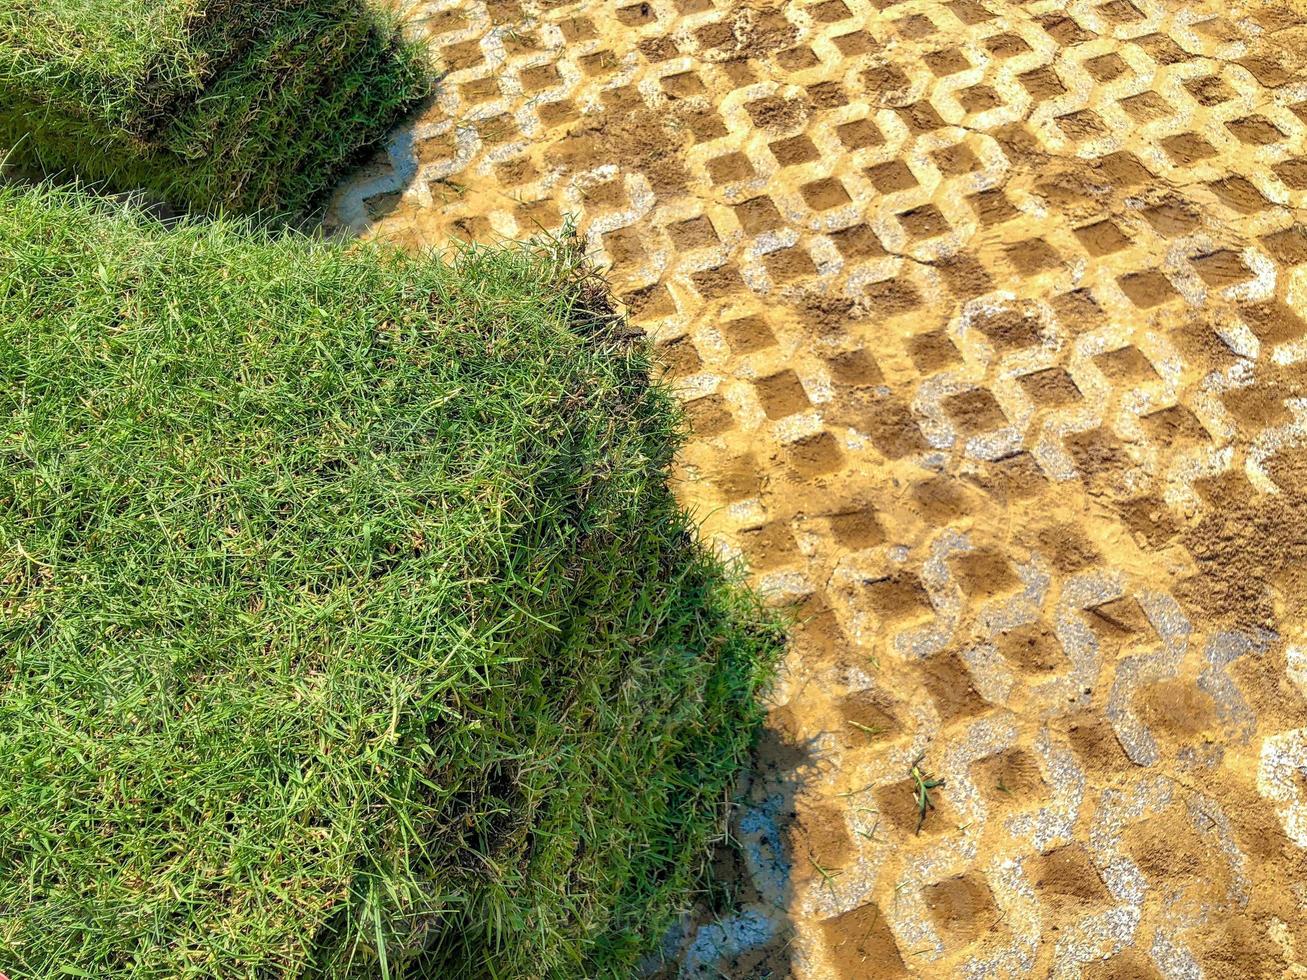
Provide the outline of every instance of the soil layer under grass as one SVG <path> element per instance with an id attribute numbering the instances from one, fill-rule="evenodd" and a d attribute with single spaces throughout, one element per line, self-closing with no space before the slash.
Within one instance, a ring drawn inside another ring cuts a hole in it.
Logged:
<path id="1" fill-rule="evenodd" d="M 139 213 L 73 194 L 0 186 L 0 917 L 0 965 L 11 977 L 626 977 L 687 897 L 759 718 L 754 695 L 781 640 L 773 623 L 701 547 L 665 480 L 680 435 L 672 399 L 649 379 L 645 354 L 569 244 L 460 252 L 445 263 L 217 223 L 164 227 Z"/>
<path id="2" fill-rule="evenodd" d="M 432 80 L 424 52 L 401 38 L 393 19 L 365 0 L 271 0 L 16 0 L 0 8 L 0 146 L 7 147 L 12 162 L 44 173 L 72 175 L 114 190 L 149 190 L 181 208 L 296 214 L 317 203 L 351 161 L 381 138 L 403 112 L 429 92 Z"/>

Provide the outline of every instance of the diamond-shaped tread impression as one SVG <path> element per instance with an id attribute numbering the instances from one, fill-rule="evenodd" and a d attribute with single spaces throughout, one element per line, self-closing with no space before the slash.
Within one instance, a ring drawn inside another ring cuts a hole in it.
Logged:
<path id="1" fill-rule="evenodd" d="M 759 770 L 740 817 L 751 903 L 691 926 L 672 969 L 800 977 L 1211 974 L 1291 971 L 1302 950 L 1275 937 L 1307 934 L 1301 909 L 1284 903 L 1305 836 L 1295 787 L 1278 779 L 1301 715 L 1284 640 L 1302 555 L 1278 556 L 1307 517 L 1301 447 L 1307 435 L 1307 233 L 1307 102 L 1286 55 L 1307 24 L 1290 6 L 1170 0 L 653 0 L 608 4 L 550 0 L 418 0 L 413 19 L 446 72 L 436 102 L 391 142 L 387 157 L 339 191 L 327 221 L 415 249 L 576 229 L 655 348 L 694 432 L 679 461 L 677 492 L 705 521 L 704 534 L 748 563 L 755 585 L 800 610 L 769 727 L 812 756 Z M 822 853 L 820 824 L 839 824 L 839 867 L 782 871 Z M 918 832 L 913 762 L 945 781 Z M 1161 872 L 1142 847 L 1171 835 L 1190 844 Z M 794 822 L 766 801 L 804 795 Z"/>

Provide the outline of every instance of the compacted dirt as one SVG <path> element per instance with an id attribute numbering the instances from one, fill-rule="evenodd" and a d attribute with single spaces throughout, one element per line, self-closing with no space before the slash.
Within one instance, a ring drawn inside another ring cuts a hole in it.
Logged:
<path id="1" fill-rule="evenodd" d="M 417 5 L 413 15 L 448 71 L 439 98 L 334 204 L 336 224 L 409 245 L 522 237 L 573 217 L 640 325 L 655 337 L 697 433 L 683 454 L 682 495 L 724 549 L 747 559 L 758 587 L 797 610 L 798 624 L 737 832 L 744 847 L 737 903 L 669 938 L 670 976 L 829 978 L 1042 976 L 1258 978 L 1307 975 L 1307 236 L 1307 17 L 1285 6 L 1167 0 L 642 0 L 448 0 Z"/>

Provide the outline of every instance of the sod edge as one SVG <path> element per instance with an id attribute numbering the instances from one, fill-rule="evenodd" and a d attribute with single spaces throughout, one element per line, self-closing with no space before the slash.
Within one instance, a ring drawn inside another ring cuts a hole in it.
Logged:
<path id="1" fill-rule="evenodd" d="M 0 603 L 0 770 L 14 775 L 0 790 L 0 907 L 20 910 L 0 923 L 0 957 L 12 974 L 122 977 L 627 976 L 689 897 L 759 718 L 755 694 L 781 641 L 772 623 L 699 544 L 665 482 L 679 436 L 674 401 L 648 378 L 648 362 L 569 243 L 454 253 L 446 263 L 262 232 L 229 221 L 164 228 L 139 213 L 68 193 L 0 187 Z"/>

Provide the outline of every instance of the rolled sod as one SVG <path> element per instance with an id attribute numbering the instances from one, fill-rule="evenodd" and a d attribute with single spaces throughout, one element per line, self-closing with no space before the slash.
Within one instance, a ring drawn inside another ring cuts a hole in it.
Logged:
<path id="1" fill-rule="evenodd" d="M 0 142 L 14 163 L 40 172 L 76 177 L 113 190 L 146 189 L 183 209 L 297 215 L 320 202 L 348 164 L 383 138 L 401 115 L 431 91 L 432 77 L 423 49 L 402 39 L 394 19 L 367 0 L 11 0 L 0 8 Z"/>
<path id="2" fill-rule="evenodd" d="M 755 695 L 783 639 L 774 622 L 698 542 L 665 477 L 681 433 L 673 399 L 650 379 L 645 353 L 569 242 L 453 253 L 446 261 L 257 230 L 237 222 L 160 224 L 136 210 L 64 191 L 5 187 L 0 193 L 0 965 L 12 977 L 626 977 L 686 901 L 759 718 Z"/>

